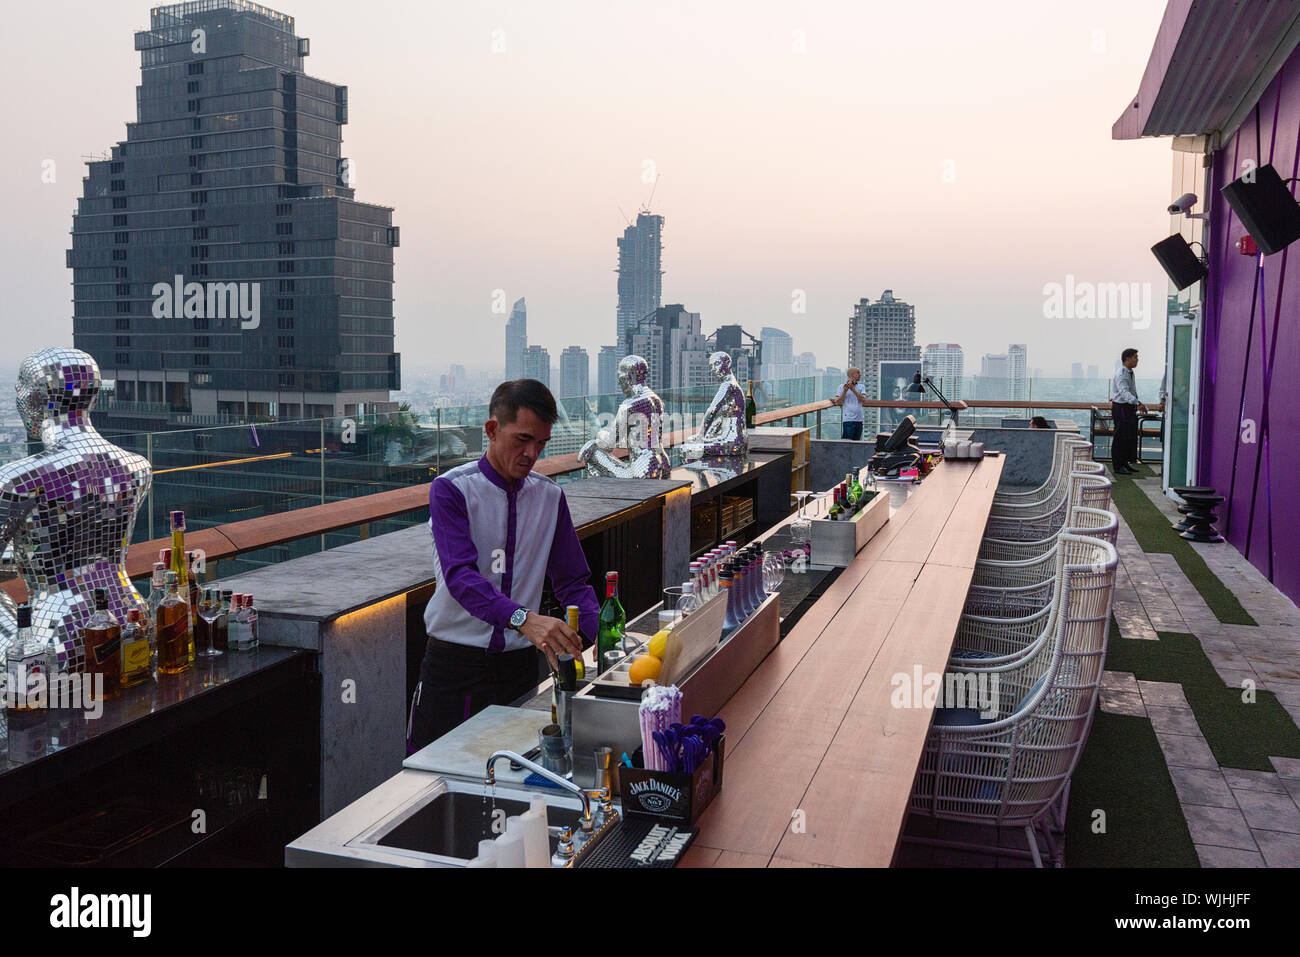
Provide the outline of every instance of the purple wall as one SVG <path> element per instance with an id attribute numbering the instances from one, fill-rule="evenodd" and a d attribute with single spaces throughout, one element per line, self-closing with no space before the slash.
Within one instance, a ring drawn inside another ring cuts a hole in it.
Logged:
<path id="1" fill-rule="evenodd" d="M 1218 191 L 1244 172 L 1243 160 L 1272 164 L 1284 180 L 1299 175 L 1297 142 L 1300 137 L 1300 53 L 1297 49 L 1271 83 L 1253 111 L 1214 159 L 1209 247 L 1210 271 L 1206 295 L 1200 418 L 1198 480 L 1228 497 L 1220 511 L 1220 532 L 1285 593 L 1300 603 L 1300 263 L 1300 242 L 1269 257 L 1241 255 L 1234 244 L 1247 232 Z M 1256 422 L 1257 441 L 1253 444 L 1240 441 L 1245 418 Z"/>

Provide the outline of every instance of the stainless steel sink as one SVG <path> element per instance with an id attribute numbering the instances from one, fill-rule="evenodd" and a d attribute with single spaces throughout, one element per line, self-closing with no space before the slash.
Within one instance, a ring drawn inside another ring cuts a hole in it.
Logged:
<path id="1" fill-rule="evenodd" d="M 345 845 L 355 851 L 374 851 L 376 862 L 396 855 L 417 866 L 463 866 L 478 853 L 478 841 L 495 838 L 507 817 L 520 814 L 528 809 L 530 792 L 499 786 L 494 789 L 480 783 L 435 776 L 429 785 Z M 544 792 L 548 803 L 547 819 L 552 853 L 558 845 L 560 830 L 565 827 L 576 829 L 581 810 L 580 800 L 568 794 Z M 494 813 L 498 830 L 493 830 Z"/>

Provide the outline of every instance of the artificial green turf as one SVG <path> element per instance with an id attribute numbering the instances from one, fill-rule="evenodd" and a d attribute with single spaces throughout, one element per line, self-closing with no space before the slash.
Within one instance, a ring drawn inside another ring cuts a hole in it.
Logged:
<path id="1" fill-rule="evenodd" d="M 1139 680 L 1180 683 L 1197 722 L 1218 763 L 1225 767 L 1274 772 L 1269 756 L 1300 757 L 1300 729 L 1270 691 L 1254 690 L 1254 702 L 1243 702 L 1243 689 L 1225 685 L 1193 635 L 1161 632 L 1158 641 L 1121 638 L 1112 618 L 1112 631 L 1106 661 L 1106 670 L 1133 673 Z"/>
<path id="2" fill-rule="evenodd" d="M 1066 822 L 1065 865 L 1071 867 L 1200 867 L 1199 861 L 1166 764 L 1150 722 L 1145 718 L 1099 712 L 1093 722 L 1087 746 L 1073 775 Z M 1095 833 L 1096 811 L 1104 812 L 1105 833 Z"/>
<path id="3" fill-rule="evenodd" d="M 1138 475 L 1132 476 L 1109 474 L 1113 481 L 1112 499 L 1132 531 L 1143 551 L 1171 554 L 1218 619 L 1224 623 L 1254 625 L 1258 624 L 1246 611 L 1234 594 L 1213 574 L 1200 556 L 1172 527 L 1169 520 L 1134 482 L 1133 478 L 1149 478 L 1154 474 L 1148 469 L 1140 466 Z"/>

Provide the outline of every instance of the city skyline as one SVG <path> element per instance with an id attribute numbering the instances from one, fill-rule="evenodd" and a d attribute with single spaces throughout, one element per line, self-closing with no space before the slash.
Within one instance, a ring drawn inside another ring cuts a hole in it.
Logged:
<path id="1" fill-rule="evenodd" d="M 583 29 L 571 29 L 519 4 L 488 12 L 381 4 L 360 21 L 334 2 L 281 4 L 314 43 L 312 72 L 349 84 L 353 116 L 343 142 L 362 191 L 400 210 L 404 234 L 396 265 L 397 350 L 411 368 L 451 359 L 474 365 L 487 322 L 500 343 L 510 302 L 526 293 L 535 309 L 533 339 L 599 351 L 616 311 L 616 250 L 610 242 L 654 189 L 654 212 L 666 218 L 663 300 L 690 303 L 708 332 L 730 323 L 788 329 L 827 366 L 845 366 L 843 318 L 854 301 L 890 286 L 918 307 L 917 341 L 961 341 L 975 355 L 1009 341 L 1027 342 L 1041 367 L 1062 371 L 1079 355 L 1105 370 L 1126 344 L 1154 358 L 1164 353 L 1160 321 L 1046 319 L 1043 288 L 1054 282 L 1150 282 L 1163 302 L 1164 279 L 1146 247 L 1169 232 L 1168 216 L 1148 196 L 1168 192 L 1169 144 L 1110 142 L 1113 102 L 1126 99 L 1140 74 L 1163 3 L 1146 4 L 1099 3 L 1085 13 L 1009 3 L 1014 30 L 994 29 L 964 5 L 936 4 L 946 16 L 933 23 L 916 12 L 822 4 L 795 15 L 774 7 L 747 8 L 748 25 L 737 28 L 726 9 L 664 13 L 647 26 L 630 13 L 580 5 Z M 36 70 L 49 84 L 13 107 L 25 140 L 2 159 L 8 181 L 33 186 L 6 192 L 6 212 L 27 229 L 7 236 L 1 267 L 14 310 L 3 324 L 16 353 L 71 342 L 70 287 L 63 262 L 68 216 L 84 172 L 82 156 L 120 138 L 122 119 L 132 114 L 139 59 L 124 40 L 149 14 L 139 3 L 110 2 L 86 8 L 57 3 L 14 11 L 14 27 L 26 43 L 6 65 L 12 83 Z M 864 127 L 918 130 L 906 152 L 866 145 L 865 136 L 791 91 L 846 100 L 872 118 Z M 629 44 L 671 58 L 650 88 L 616 70 Z M 707 75 L 731 68 L 746 82 L 698 87 L 703 52 L 718 54 Z M 996 130 L 1003 162 L 972 146 L 976 130 Z M 624 126 L 588 125 L 613 102 L 624 102 Z M 533 138 L 529 151 L 502 153 L 498 142 L 521 132 Z M 902 88 L 890 79 L 901 60 L 924 66 Z M 91 76 L 86 64 L 95 63 L 96 96 L 63 96 Z M 433 72 L 418 99 L 402 91 L 417 70 Z M 592 30 L 621 39 L 619 55 L 591 41 Z M 1038 70 L 1044 81 L 1027 93 L 1019 75 Z M 457 151 L 431 149 L 434 135 L 455 138 Z M 406 175 L 416 155 L 432 177 Z M 945 226 L 952 242 L 935 244 L 935 225 Z M 47 159 L 58 170 L 52 182 L 41 181 Z M 798 30 L 807 39 L 804 53 L 791 51 Z M 863 48 L 880 54 L 864 67 Z M 610 80 L 592 89 L 593 72 Z M 874 229 L 859 228 L 867 209 Z"/>

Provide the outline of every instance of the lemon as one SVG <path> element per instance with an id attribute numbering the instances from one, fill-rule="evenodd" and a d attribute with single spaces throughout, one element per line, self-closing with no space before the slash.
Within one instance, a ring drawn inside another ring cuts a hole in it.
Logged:
<path id="1" fill-rule="evenodd" d="M 666 651 L 666 643 L 670 633 L 670 629 L 663 629 L 655 634 L 649 642 L 647 648 L 648 654 L 661 660 L 664 659 Z"/>
<path id="2" fill-rule="evenodd" d="M 629 681 L 633 686 L 640 686 L 647 680 L 657 680 L 661 672 L 662 662 L 658 657 L 650 655 L 644 655 L 639 657 L 631 664 L 628 675 Z"/>

